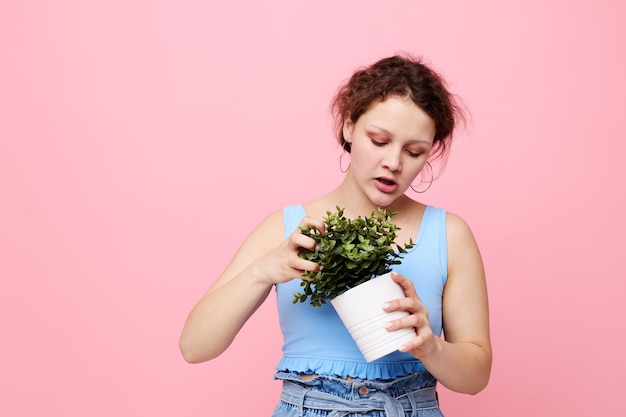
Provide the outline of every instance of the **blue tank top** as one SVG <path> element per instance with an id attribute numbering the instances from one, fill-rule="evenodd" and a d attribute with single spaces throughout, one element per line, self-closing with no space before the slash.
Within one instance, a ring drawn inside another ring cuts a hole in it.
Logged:
<path id="1" fill-rule="evenodd" d="M 277 371 L 283 371 L 369 379 L 391 379 L 425 370 L 423 364 L 409 353 L 394 352 L 370 363 L 366 362 L 360 351 L 330 303 L 317 307 L 310 306 L 309 302 L 293 304 L 293 293 L 301 290 L 300 279 L 296 279 L 276 285 L 277 304 L 280 327 L 284 338 L 283 355 L 277 367 Z M 442 331 L 442 316 L 441 309 L 443 289 L 446 282 L 448 261 L 446 235 L 446 211 L 428 205 L 424 212 L 418 235 L 415 239 L 415 245 L 402 259 L 401 265 L 396 265 L 393 270 L 412 280 L 421 299 L 428 309 L 430 324 L 435 335 L 440 336 Z M 290 206 L 283 209 L 286 237 L 295 231 L 305 214 L 303 206 Z"/>

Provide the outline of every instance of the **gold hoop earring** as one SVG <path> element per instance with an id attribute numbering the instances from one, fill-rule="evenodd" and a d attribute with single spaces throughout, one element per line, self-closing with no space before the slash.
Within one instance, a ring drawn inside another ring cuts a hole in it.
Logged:
<path id="1" fill-rule="evenodd" d="M 421 190 L 419 191 L 414 188 L 413 185 L 410 185 L 410 187 L 414 192 L 419 193 L 423 193 L 427 191 L 431 187 L 434 180 L 434 174 L 432 166 L 429 162 L 426 162 L 426 166 L 427 164 L 429 168 L 431 173 L 431 177 L 427 187 L 425 188 L 427 189 Z"/>

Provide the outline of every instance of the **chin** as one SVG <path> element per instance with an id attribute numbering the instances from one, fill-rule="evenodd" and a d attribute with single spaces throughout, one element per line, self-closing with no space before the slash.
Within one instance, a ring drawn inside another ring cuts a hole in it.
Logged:
<path id="1" fill-rule="evenodd" d="M 398 196 L 393 196 L 389 195 L 391 196 L 383 196 L 385 197 L 377 196 L 370 199 L 370 200 L 374 206 L 381 208 L 386 208 L 392 205 L 398 198 Z"/>

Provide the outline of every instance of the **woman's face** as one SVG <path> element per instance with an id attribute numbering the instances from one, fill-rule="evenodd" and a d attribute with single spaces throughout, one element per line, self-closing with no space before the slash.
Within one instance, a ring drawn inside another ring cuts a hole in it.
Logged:
<path id="1" fill-rule="evenodd" d="M 396 96 L 392 96 L 383 101 L 374 103 L 355 123 L 348 121 L 344 123 L 343 131 L 345 139 L 351 143 L 351 158 L 349 174 L 357 185 L 373 204 L 379 207 L 388 207 L 407 190 L 426 163 L 433 145 L 433 141 L 436 131 L 435 123 L 424 111 L 409 99 Z"/>

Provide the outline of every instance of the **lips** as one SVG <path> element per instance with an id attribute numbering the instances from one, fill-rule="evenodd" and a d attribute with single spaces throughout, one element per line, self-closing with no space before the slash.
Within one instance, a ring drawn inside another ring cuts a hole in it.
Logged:
<path id="1" fill-rule="evenodd" d="M 375 183 L 377 188 L 382 192 L 387 193 L 392 193 L 397 189 L 398 185 L 394 180 L 389 178 L 384 177 L 380 177 L 375 179 Z"/>

